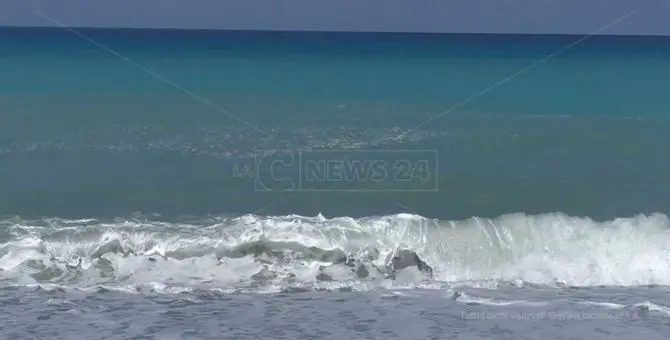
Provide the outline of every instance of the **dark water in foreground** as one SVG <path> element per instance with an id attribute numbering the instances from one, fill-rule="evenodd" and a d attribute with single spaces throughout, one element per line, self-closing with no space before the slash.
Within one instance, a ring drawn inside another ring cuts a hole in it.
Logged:
<path id="1" fill-rule="evenodd" d="M 483 303 L 451 300 L 445 292 L 430 291 L 301 293 L 262 295 L 213 294 L 209 293 L 185 294 L 170 297 L 150 295 L 132 295 L 108 292 L 67 294 L 62 292 L 37 291 L 33 289 L 3 290 L 13 298 L 3 298 L 2 329 L 0 333 L 3 337 L 21 339 L 48 337 L 54 339 L 68 339 L 84 337 L 88 339 L 282 339 L 495 339 L 623 339 L 639 336 L 649 339 L 663 339 L 667 331 L 668 311 L 640 301 L 646 299 L 667 302 L 667 291 L 657 288 L 639 289 L 637 298 L 624 297 L 631 291 L 616 289 L 599 289 L 561 292 L 538 290 L 504 290 L 498 294 L 536 302 Z M 581 303 L 577 298 L 610 300 L 617 295 L 616 303 Z"/>

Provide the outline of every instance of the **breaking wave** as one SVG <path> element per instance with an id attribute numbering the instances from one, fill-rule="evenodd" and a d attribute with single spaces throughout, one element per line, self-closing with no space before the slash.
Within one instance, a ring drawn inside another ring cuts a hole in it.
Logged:
<path id="1" fill-rule="evenodd" d="M 50 219 L 36 220 L 8 219 L 0 221 L 0 286 L 52 286 L 83 289 L 116 289 L 166 291 L 205 290 L 266 292 L 299 289 L 338 289 L 365 290 L 379 288 L 441 288 L 461 285 L 495 287 L 500 285 L 603 286 L 670 285 L 670 220 L 663 214 L 643 215 L 602 222 L 555 213 L 531 216 L 520 214 L 505 215 L 495 219 L 472 218 L 460 221 L 443 221 L 406 214 L 355 219 L 348 217 L 331 218 L 295 216 L 267 217 L 251 215 L 165 222 L 144 218 L 105 221 L 93 219 L 79 220 Z M 389 269 L 392 254 L 404 249 L 415 254 L 431 272 L 416 267 Z"/>

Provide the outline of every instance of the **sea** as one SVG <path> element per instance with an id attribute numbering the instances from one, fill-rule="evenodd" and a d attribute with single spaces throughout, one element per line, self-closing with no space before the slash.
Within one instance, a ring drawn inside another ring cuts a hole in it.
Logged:
<path id="1" fill-rule="evenodd" d="M 0 28 L 0 338 L 9 339 L 615 339 L 665 339 L 670 328 L 670 156 L 670 37 L 535 35 L 352 33 L 109 29 L 63 28 Z M 411 252 L 432 269 L 432 276 L 414 266 L 389 272 L 390 259 L 401 250 Z"/>

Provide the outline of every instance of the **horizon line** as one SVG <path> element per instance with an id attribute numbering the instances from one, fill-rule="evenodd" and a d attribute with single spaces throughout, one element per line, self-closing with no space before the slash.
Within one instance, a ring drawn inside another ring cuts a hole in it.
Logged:
<path id="1" fill-rule="evenodd" d="M 368 30 L 364 31 L 350 30 L 330 30 L 308 29 L 259 29 L 247 28 L 243 29 L 239 28 L 181 28 L 159 27 L 120 27 L 98 26 L 82 26 L 68 25 L 67 27 L 74 29 L 95 30 L 156 31 L 179 31 L 202 32 L 231 32 L 276 33 L 327 33 L 350 34 L 376 34 L 399 35 L 430 35 L 434 36 L 445 35 L 490 35 L 507 36 L 514 35 L 537 36 L 581 36 L 588 35 L 588 33 L 533 33 L 511 32 L 470 32 L 460 31 L 446 32 L 404 31 L 396 31 Z M 0 24 L 0 29 L 46 29 L 63 30 L 63 27 L 48 25 L 41 26 L 17 25 L 4 25 Z M 658 34 L 626 34 L 618 33 L 616 34 L 590 34 L 594 36 L 605 37 L 666 37 L 670 38 L 670 35 Z"/>

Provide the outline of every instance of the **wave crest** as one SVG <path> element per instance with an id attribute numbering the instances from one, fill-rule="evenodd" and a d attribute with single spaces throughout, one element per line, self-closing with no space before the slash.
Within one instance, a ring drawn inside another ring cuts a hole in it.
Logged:
<path id="1" fill-rule="evenodd" d="M 329 218 L 291 215 L 270 217 L 248 215 L 232 218 L 223 217 L 183 222 L 162 222 L 145 219 L 106 221 L 49 219 L 34 221 L 16 219 L 0 221 L 0 285 L 58 284 L 73 287 L 165 286 L 198 289 L 251 289 L 261 291 L 304 288 L 311 289 L 333 288 L 368 289 L 376 287 L 436 287 L 506 283 L 560 286 L 601 286 L 670 285 L 670 220 L 663 214 L 643 215 L 602 222 L 555 213 L 539 215 L 512 214 L 493 219 L 473 218 L 461 221 L 443 221 L 405 214 L 356 219 L 348 217 Z M 388 255 L 400 249 L 408 249 L 414 252 L 433 269 L 433 278 L 428 278 L 417 270 L 404 270 L 392 278 L 386 270 Z M 360 266 L 365 266 L 366 275 L 361 274 Z M 358 264 L 350 264 L 348 259 L 355 259 Z"/>

